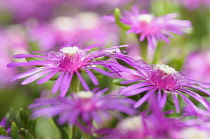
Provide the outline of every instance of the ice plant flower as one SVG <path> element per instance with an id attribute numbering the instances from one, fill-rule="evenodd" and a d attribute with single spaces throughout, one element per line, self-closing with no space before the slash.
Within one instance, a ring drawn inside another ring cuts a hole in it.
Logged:
<path id="1" fill-rule="evenodd" d="M 14 58 L 37 58 L 41 59 L 27 62 L 11 63 L 7 65 L 9 67 L 28 66 L 30 65 L 41 66 L 11 78 L 11 81 L 27 77 L 22 83 L 22 85 L 28 84 L 38 79 L 37 84 L 42 84 L 46 82 L 51 79 L 54 75 L 59 74 L 59 76 L 54 85 L 51 93 L 56 93 L 60 87 L 61 96 L 65 96 L 67 92 L 71 82 L 72 78 L 74 75 L 78 77 L 85 90 L 90 90 L 88 85 L 82 76 L 80 72 L 85 71 L 95 85 L 98 85 L 98 81 L 96 77 L 92 71 L 96 71 L 103 74 L 107 76 L 114 77 L 114 75 L 104 70 L 107 69 L 116 74 L 121 71 L 126 71 L 125 67 L 111 60 L 102 60 L 104 57 L 121 59 L 128 63 L 132 60 L 120 52 L 119 48 L 124 46 L 118 46 L 112 47 L 102 50 L 90 51 L 94 46 L 90 46 L 82 49 L 78 46 L 65 46 L 57 52 L 52 51 L 48 53 L 44 53 L 44 55 L 24 54 L 19 54 L 14 56 Z M 105 69 L 101 69 L 97 66 L 103 66 Z"/>
<path id="2" fill-rule="evenodd" d="M 126 24 L 130 26 L 130 29 L 126 32 L 129 33 L 134 33 L 140 36 L 139 39 L 140 41 L 144 41 L 146 39 L 149 45 L 150 46 L 154 48 L 156 43 L 159 41 L 164 41 L 168 43 L 170 43 L 168 37 L 173 37 L 172 33 L 174 34 L 183 35 L 183 34 L 186 30 L 187 29 L 191 28 L 191 22 L 186 20 L 182 20 L 174 19 L 178 17 L 178 14 L 174 13 L 169 14 L 159 17 L 155 17 L 153 14 L 149 13 L 142 13 L 135 7 L 134 7 L 132 12 L 127 12 L 125 15 L 121 20 L 124 24 Z"/>
<path id="3" fill-rule="evenodd" d="M 111 133 L 111 135 L 107 135 L 109 136 L 105 137 L 105 139 L 111 138 L 118 139 L 140 139 L 138 138 L 144 139 L 150 136 L 147 135 L 149 135 L 147 129 L 145 127 L 144 119 L 140 116 L 135 116 L 133 117 L 129 117 L 125 119 L 123 119 Z"/>
<path id="4" fill-rule="evenodd" d="M 173 68 L 163 64 L 151 65 L 149 65 L 143 62 L 139 62 L 136 67 L 138 71 L 137 75 L 139 76 L 139 79 L 132 80 L 128 81 L 123 81 L 122 84 L 133 83 L 135 83 L 121 90 L 121 94 L 127 96 L 139 95 L 144 92 L 146 91 L 146 94 L 134 105 L 136 108 L 140 106 L 147 100 L 153 96 L 155 95 L 158 101 L 157 102 L 161 109 L 162 108 L 164 107 L 167 99 L 167 97 L 172 97 L 174 102 L 175 107 L 177 112 L 180 112 L 179 104 L 178 95 L 183 99 L 186 105 L 194 108 L 196 107 L 193 103 L 186 95 L 188 95 L 194 99 L 195 100 L 199 102 L 208 110 L 209 110 L 209 103 L 204 97 L 193 91 L 197 90 L 202 92 L 206 94 L 206 95 L 210 95 L 210 92 L 204 89 L 204 84 L 185 78 L 183 75 L 178 72 Z M 198 84 L 203 85 L 202 87 L 194 84 Z"/>
<path id="5" fill-rule="evenodd" d="M 62 97 L 46 99 L 37 99 L 34 103 L 29 106 L 29 108 L 33 109 L 33 115 L 32 113 L 33 118 L 38 118 L 36 117 L 44 116 L 49 118 L 55 116 L 59 116 L 58 121 L 59 124 L 62 124 L 67 123 L 77 125 L 86 128 L 84 127 L 89 127 L 89 128 L 93 127 L 93 121 L 100 125 L 105 121 L 110 119 L 110 118 L 116 114 L 116 111 L 125 113 L 131 115 L 135 114 L 136 112 L 132 105 L 133 105 L 134 101 L 130 99 L 124 98 L 120 98 L 119 95 L 102 95 L 108 90 L 106 89 L 102 89 L 104 90 L 83 91 L 77 92 L 79 93 L 74 93 L 69 97 Z"/>

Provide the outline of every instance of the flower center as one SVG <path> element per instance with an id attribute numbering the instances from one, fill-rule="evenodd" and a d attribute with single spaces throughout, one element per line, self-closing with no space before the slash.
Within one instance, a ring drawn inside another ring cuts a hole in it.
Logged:
<path id="1" fill-rule="evenodd" d="M 192 128 L 188 128 L 181 131 L 181 137 L 183 137 L 187 139 L 205 139 L 210 138 L 210 136 L 207 131 L 203 130 L 201 130 L 191 127 Z"/>
<path id="2" fill-rule="evenodd" d="M 131 117 L 124 120 L 119 124 L 120 129 L 122 129 L 124 131 L 133 131 L 141 129 L 143 124 L 142 123 L 142 118 L 139 116 L 134 116 L 136 117 Z"/>
<path id="3" fill-rule="evenodd" d="M 142 14 L 138 16 L 137 19 L 137 20 L 142 22 L 149 23 L 154 19 L 154 16 L 150 14 Z"/>
<path id="4" fill-rule="evenodd" d="M 72 56 L 76 54 L 82 50 L 78 50 L 80 49 L 76 46 L 72 46 L 74 47 L 65 47 L 59 50 L 62 52 L 68 55 L 68 56 Z"/>
<path id="5" fill-rule="evenodd" d="M 157 88 L 166 90 L 171 91 L 169 90 L 179 88 L 186 83 L 184 76 L 183 76 L 173 68 L 172 68 L 167 65 L 161 64 L 156 64 L 158 65 L 154 65 L 153 70 L 151 70 L 151 74 L 149 76 L 148 80 L 154 84 Z"/>
<path id="6" fill-rule="evenodd" d="M 92 93 L 89 91 L 81 91 L 77 93 L 77 96 L 82 99 L 88 99 L 93 97 L 93 93 Z"/>
<path id="7" fill-rule="evenodd" d="M 169 75 L 170 74 L 178 74 L 178 73 L 174 68 L 167 66 L 169 65 L 161 64 L 156 64 L 155 67 L 152 68 L 155 70 L 160 70 Z"/>

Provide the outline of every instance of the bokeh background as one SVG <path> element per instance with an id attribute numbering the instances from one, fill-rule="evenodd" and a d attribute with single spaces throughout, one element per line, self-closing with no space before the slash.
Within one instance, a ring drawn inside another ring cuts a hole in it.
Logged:
<path id="1" fill-rule="evenodd" d="M 134 34 L 127 34 L 116 25 L 112 15 L 115 8 L 120 8 L 122 12 L 130 9 L 133 5 L 137 6 L 143 11 L 152 12 L 156 17 L 170 13 L 179 13 L 179 19 L 191 20 L 193 28 L 185 36 L 176 36 L 170 39 L 172 43 L 168 44 L 162 42 L 157 45 L 163 45 L 162 50 L 162 54 L 158 57 L 163 64 L 168 64 L 189 77 L 201 81 L 210 82 L 210 1 L 200 0 L 0 0 L 0 87 L 0 118 L 4 117 L 10 109 L 18 110 L 20 107 L 25 108 L 32 103 L 35 98 L 50 96 L 50 91 L 53 81 L 40 85 L 33 83 L 26 85 L 21 85 L 21 80 L 9 82 L 10 78 L 18 74 L 28 70 L 33 67 L 8 68 L 6 65 L 14 61 L 25 61 L 11 58 L 13 55 L 21 53 L 29 53 L 32 51 L 55 51 L 59 49 L 60 44 L 67 42 L 78 42 L 82 45 L 87 46 L 93 44 L 97 44 L 103 48 L 117 45 L 128 44 L 127 53 L 135 59 L 140 59 L 138 43 Z M 115 90 L 116 86 L 112 86 L 104 77 L 99 77 L 103 79 L 101 86 L 108 86 Z"/>

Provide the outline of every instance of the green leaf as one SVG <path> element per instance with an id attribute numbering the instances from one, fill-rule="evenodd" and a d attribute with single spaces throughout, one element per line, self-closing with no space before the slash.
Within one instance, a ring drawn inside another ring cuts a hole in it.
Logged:
<path id="1" fill-rule="evenodd" d="M 43 60 L 43 59 L 35 57 L 29 57 L 25 58 L 28 62 L 31 61 L 39 60 Z"/>
<path id="2" fill-rule="evenodd" d="M 7 136 L 8 135 L 6 129 L 5 131 L 5 127 L 4 129 L 1 125 L 0 128 L 0 135 Z"/>
<path id="3" fill-rule="evenodd" d="M 11 131 L 10 129 L 11 138 L 14 139 L 20 139 L 19 135 L 18 128 L 15 122 L 13 121 L 11 125 Z"/>
<path id="4" fill-rule="evenodd" d="M 106 60 L 110 58 L 111 57 L 106 56 L 102 56 L 104 57 L 100 57 L 95 59 L 96 61 L 101 60 Z"/>
<path id="5" fill-rule="evenodd" d="M 167 101 L 170 103 L 168 104 L 174 105 L 174 102 L 173 97 L 171 93 L 168 93 L 167 96 Z"/>
<path id="6" fill-rule="evenodd" d="M 117 78 L 113 79 L 112 83 L 116 85 L 125 86 L 129 86 L 126 84 L 121 84 L 122 81 L 125 81 L 125 79 L 120 78 Z"/>
<path id="7" fill-rule="evenodd" d="M 58 128 L 55 124 L 52 119 L 48 119 L 41 117 L 39 118 L 37 118 L 36 121 L 36 125 L 35 130 L 36 134 L 36 138 L 41 139 L 47 138 L 50 139 L 61 139 L 61 134 Z"/>
<path id="8" fill-rule="evenodd" d="M 24 128 L 25 127 L 30 118 L 28 114 L 21 108 L 20 107 L 19 114 L 21 120 L 21 124 Z"/>
<path id="9" fill-rule="evenodd" d="M 124 79 L 120 78 L 116 78 L 114 79 L 113 79 L 112 83 L 116 85 L 123 86 L 129 86 L 140 82 L 142 81 L 139 81 L 127 84 L 121 84 L 122 81 L 127 81 Z"/>
<path id="10" fill-rule="evenodd" d="M 60 74 L 61 73 L 58 73 L 54 75 L 50 80 L 57 80 Z"/>
<path id="11" fill-rule="evenodd" d="M 21 108 L 19 111 L 19 113 L 21 121 L 21 127 L 23 127 L 27 130 L 30 130 L 27 132 L 31 132 L 29 133 L 34 135 L 35 133 L 35 121 L 31 119 L 27 112 L 25 111 Z"/>
<path id="12" fill-rule="evenodd" d="M 127 25 L 123 24 L 120 20 L 121 16 L 121 12 L 119 8 L 115 8 L 114 13 L 115 21 L 118 26 L 125 30 L 129 30 L 131 28 Z"/>

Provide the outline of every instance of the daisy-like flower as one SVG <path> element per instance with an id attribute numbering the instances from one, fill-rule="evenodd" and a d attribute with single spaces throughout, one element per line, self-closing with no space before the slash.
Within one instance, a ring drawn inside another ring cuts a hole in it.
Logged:
<path id="1" fill-rule="evenodd" d="M 128 81 L 123 81 L 122 84 L 133 83 L 133 84 L 127 87 L 122 89 L 121 92 L 122 95 L 129 96 L 138 95 L 146 91 L 146 94 L 133 106 L 137 108 L 143 104 L 143 103 L 154 95 L 156 96 L 158 105 L 162 108 L 164 107 L 168 96 L 172 97 L 174 102 L 175 106 L 177 112 L 180 112 L 179 104 L 178 95 L 183 99 L 186 105 L 191 107 L 196 108 L 196 107 L 193 103 L 188 97 L 189 96 L 199 102 L 208 110 L 209 110 L 209 103 L 204 97 L 193 91 L 200 91 L 206 94 L 206 95 L 210 95 L 210 92 L 204 89 L 205 84 L 188 79 L 178 72 L 173 68 L 163 64 L 152 65 L 152 66 L 142 62 L 135 67 L 138 71 L 137 75 L 139 76 L 139 79 L 132 80 Z"/>
<path id="2" fill-rule="evenodd" d="M 172 33 L 180 35 L 184 35 L 183 34 L 186 30 L 187 29 L 191 28 L 191 22 L 186 20 L 182 20 L 174 19 L 178 17 L 178 14 L 174 13 L 165 15 L 160 17 L 156 17 L 152 14 L 148 13 L 142 13 L 135 7 L 134 7 L 132 12 L 127 12 L 123 18 L 120 20 L 124 23 L 130 26 L 130 29 L 126 32 L 129 33 L 134 33 L 141 36 L 140 37 L 139 40 L 142 41 L 147 40 L 149 45 L 150 46 L 154 48 L 156 43 L 159 41 L 164 41 L 168 43 L 170 43 L 168 37 L 173 37 Z"/>
<path id="3" fill-rule="evenodd" d="M 121 112 L 131 115 L 135 114 L 136 112 L 132 105 L 133 105 L 134 101 L 130 99 L 124 98 L 119 98 L 119 96 L 109 95 L 103 95 L 103 93 L 107 91 L 107 89 L 103 89 L 103 90 L 96 91 L 98 90 L 88 91 L 81 91 L 75 94 L 71 94 L 71 96 L 69 97 L 62 97 L 46 99 L 40 99 L 36 100 L 34 104 L 30 105 L 29 108 L 33 109 L 33 115 L 32 113 L 33 118 L 40 117 L 40 116 L 51 117 L 59 115 L 58 122 L 60 124 L 61 124 L 67 123 L 76 125 L 86 128 L 84 127 L 89 127 L 89 128 L 93 127 L 93 121 L 100 125 L 105 121 L 110 119 L 111 117 L 115 115 L 114 112 L 118 111 Z M 95 92 L 97 93 L 92 93 Z"/>
<path id="4" fill-rule="evenodd" d="M 37 84 L 42 84 L 46 82 L 51 79 L 54 75 L 59 74 L 59 76 L 54 85 L 51 93 L 56 93 L 60 87 L 61 96 L 65 96 L 67 92 L 71 82 L 73 75 L 77 75 L 79 79 L 85 90 L 90 90 L 87 84 L 82 76 L 80 72 L 85 71 L 95 85 L 98 85 L 98 81 L 96 77 L 93 73 L 94 70 L 107 76 L 114 77 L 111 73 L 99 68 L 98 66 L 101 66 L 105 68 L 110 70 L 115 73 L 118 74 L 117 72 L 127 70 L 123 66 L 117 63 L 110 60 L 101 60 L 105 57 L 117 58 L 129 62 L 130 58 L 120 52 L 119 48 L 124 46 L 117 46 L 109 48 L 103 50 L 93 51 L 91 53 L 91 49 L 95 46 L 90 46 L 83 49 L 77 46 L 67 46 L 62 48 L 57 52 L 52 51 L 49 53 L 41 53 L 44 55 L 23 54 L 19 54 L 14 56 L 14 58 L 37 58 L 40 60 L 28 61 L 30 62 L 11 63 L 7 65 L 9 67 L 28 66 L 30 65 L 41 66 L 11 78 L 11 81 L 27 77 L 22 83 L 22 85 L 28 84 L 38 79 Z"/>
<path id="5" fill-rule="evenodd" d="M 147 129 L 145 127 L 144 119 L 140 116 L 135 116 L 133 117 L 129 117 L 125 119 L 122 120 L 112 132 L 110 136 L 105 137 L 105 139 L 111 138 L 118 139 L 139 139 L 139 138 L 143 139 L 147 138 L 149 134 L 148 133 Z"/>

